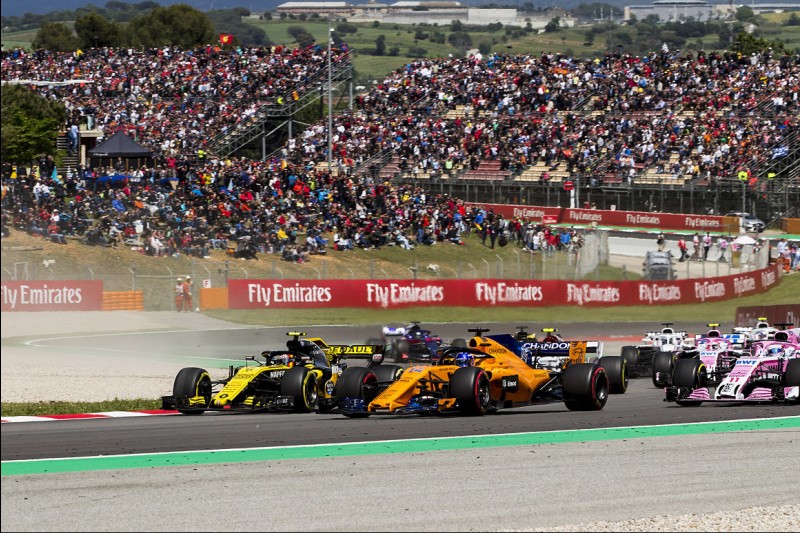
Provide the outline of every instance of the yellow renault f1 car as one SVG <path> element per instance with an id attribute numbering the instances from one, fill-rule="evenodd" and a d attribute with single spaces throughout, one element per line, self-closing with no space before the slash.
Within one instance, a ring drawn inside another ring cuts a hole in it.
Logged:
<path id="1" fill-rule="evenodd" d="M 174 380 L 172 396 L 162 396 L 162 409 L 175 410 L 187 415 L 200 414 L 206 411 L 254 412 L 273 411 L 311 412 L 316 409 L 321 413 L 330 412 L 336 405 L 334 394 L 335 387 L 348 358 L 374 358 L 379 363 L 382 359 L 383 345 L 329 345 L 319 338 L 300 338 L 306 335 L 301 332 L 288 332 L 291 339 L 286 342 L 287 350 L 265 351 L 261 353 L 265 363 L 258 362 L 255 356 L 246 356 L 244 366 L 230 366 L 227 379 L 213 381 L 205 369 L 193 367 L 181 369 Z M 383 368 L 378 374 L 389 379 Z"/>
<path id="2" fill-rule="evenodd" d="M 505 334 L 488 337 L 482 335 L 490 330 L 480 328 L 468 330 L 477 334 L 469 340 L 466 347 L 453 346 L 439 349 L 434 365 L 411 365 L 398 376 L 388 371 L 381 379 L 372 368 L 350 367 L 344 371 L 336 386 L 339 412 L 349 417 L 365 417 L 374 414 L 434 414 L 457 413 L 469 415 L 483 415 L 500 409 L 563 401 L 569 410 L 600 410 L 605 406 L 609 391 L 609 379 L 605 369 L 596 362 L 590 363 L 584 362 L 585 350 L 578 344 L 569 354 L 561 368 L 553 369 L 536 368 L 519 357 L 515 351 L 525 336 Z"/>

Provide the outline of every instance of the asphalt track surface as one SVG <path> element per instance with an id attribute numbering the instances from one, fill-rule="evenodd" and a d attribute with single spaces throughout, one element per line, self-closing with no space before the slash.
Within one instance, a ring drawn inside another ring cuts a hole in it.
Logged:
<path id="1" fill-rule="evenodd" d="M 655 388 L 647 377 L 631 380 L 627 394 L 611 396 L 604 410 L 597 412 L 570 412 L 560 403 L 509 409 L 483 417 L 433 416 L 429 417 L 376 415 L 366 419 L 350 419 L 338 414 L 243 414 L 208 412 L 199 417 L 169 416 L 37 422 L 21 424 L 2 424 L 0 459 L 13 460 L 257 447 L 390 440 L 401 435 L 405 438 L 422 438 L 670 424 L 773 417 L 800 414 L 800 407 L 784 405 L 708 405 L 697 408 L 682 407 L 663 402 L 663 391 Z M 285 328 L 255 328 L 238 330 L 175 332 L 148 335 L 122 334 L 106 337 L 61 337 L 51 342 L 60 349 L 93 349 L 93 343 L 102 343 L 102 349 L 111 353 L 134 346 L 145 357 L 183 357 L 187 366 L 222 367 L 226 360 L 241 360 L 241 354 L 253 352 L 253 346 L 274 347 L 285 343 Z M 605 339 L 607 356 L 619 345 L 632 342 L 647 326 L 640 324 L 575 324 L 564 325 L 559 331 L 568 339 Z M 312 331 L 330 343 L 361 343 L 375 336 L 375 327 L 343 327 L 317 326 Z M 434 329 L 446 339 L 471 335 L 466 331 L 475 324 L 445 324 Z M 494 333 L 515 331 L 516 324 L 484 324 Z M 693 324 L 674 324 L 675 329 L 689 329 Z M 47 346 L 48 340 L 39 340 L 38 346 Z"/>
<path id="2" fill-rule="evenodd" d="M 716 511 L 747 512 L 755 506 L 789 506 L 790 517 L 761 529 L 786 530 L 786 520 L 794 524 L 800 500 L 793 487 L 800 464 L 797 443 L 800 438 L 800 408 L 792 405 L 707 405 L 689 409 L 667 404 L 646 377 L 631 381 L 627 394 L 611 396 L 604 411 L 571 413 L 560 404 L 511 409 L 482 417 L 382 417 L 352 420 L 340 415 L 207 413 L 198 417 L 176 415 L 2 424 L 0 429 L 2 462 L 2 531 L 419 531 L 546 530 L 557 527 L 588 531 L 600 530 L 596 521 L 646 520 L 643 525 L 605 528 L 611 530 L 675 530 L 673 515 Z M 36 344 L 64 351 L 101 348 L 109 354 L 135 349 L 144 358 L 176 357 L 190 366 L 218 365 L 259 348 L 283 345 L 286 328 L 247 328 L 243 329 L 42 338 Z M 653 328 L 652 324 L 568 324 L 559 328 L 567 339 L 605 339 L 608 353 Z M 375 336 L 375 327 L 317 327 L 307 329 L 332 343 L 361 343 Z M 472 324 L 436 325 L 435 330 L 445 338 L 466 337 Z M 696 530 L 742 529 L 690 518 Z M 516 324 L 485 324 L 493 333 L 514 332 Z M 73 462 L 78 466 L 49 470 L 47 465 Z M 25 465 L 39 466 L 41 474 L 25 473 Z M 104 459 L 112 461 L 110 467 L 91 468 Z M 697 325 L 675 324 L 679 330 Z M 711 421 L 735 421 L 694 425 Z"/>

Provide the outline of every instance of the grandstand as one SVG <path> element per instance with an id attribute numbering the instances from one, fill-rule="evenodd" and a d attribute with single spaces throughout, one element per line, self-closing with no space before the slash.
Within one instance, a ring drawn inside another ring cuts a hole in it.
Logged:
<path id="1" fill-rule="evenodd" d="M 145 170 L 153 183 L 202 198 L 231 193 L 249 198 L 221 206 L 225 221 L 204 202 L 196 204 L 208 224 L 272 216 L 289 202 L 328 212 L 335 203 L 357 208 L 368 195 L 373 207 L 385 212 L 384 184 L 407 186 L 470 201 L 568 206 L 572 202 L 587 202 L 605 208 L 693 213 L 750 211 L 768 220 L 796 215 L 800 204 L 800 56 L 742 56 L 730 53 L 684 55 L 657 51 L 643 58 L 616 53 L 589 61 L 554 54 L 427 59 L 418 59 L 392 73 L 353 100 L 348 109 L 334 117 L 330 131 L 324 119 L 295 129 L 294 113 L 321 100 L 329 78 L 342 87 L 351 82 L 348 49 L 335 50 L 332 72 L 327 69 L 326 51 L 317 46 L 291 50 L 280 46 L 239 52 L 207 49 L 130 51 L 102 49 L 73 54 L 3 52 L 3 82 L 26 80 L 68 82 L 78 76 L 92 83 L 72 85 L 31 84 L 35 91 L 64 101 L 70 113 L 64 124 L 81 124 L 80 137 L 124 131 L 157 154 L 157 166 Z M 265 138 L 287 124 L 289 138 L 275 151 L 267 152 Z M 243 148 L 262 140 L 261 159 L 243 157 Z M 115 169 L 91 169 L 91 181 Z M 280 208 L 258 204 L 277 196 Z M 564 191 L 566 181 L 574 183 L 574 191 Z M 79 172 L 67 166 L 57 173 Z"/>

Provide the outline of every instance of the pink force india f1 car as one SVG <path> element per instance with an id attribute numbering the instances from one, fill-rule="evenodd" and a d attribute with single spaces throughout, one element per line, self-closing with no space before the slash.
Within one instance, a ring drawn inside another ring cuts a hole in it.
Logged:
<path id="1" fill-rule="evenodd" d="M 738 358 L 733 366 L 716 386 L 708 384 L 706 366 L 700 358 L 681 359 L 676 362 L 672 375 L 672 385 L 665 388 L 666 396 L 665 401 L 676 403 L 683 406 L 696 406 L 706 402 L 751 402 L 800 403 L 800 330 L 791 329 L 776 332 L 774 339 L 753 342 L 750 346 L 749 352 Z"/>

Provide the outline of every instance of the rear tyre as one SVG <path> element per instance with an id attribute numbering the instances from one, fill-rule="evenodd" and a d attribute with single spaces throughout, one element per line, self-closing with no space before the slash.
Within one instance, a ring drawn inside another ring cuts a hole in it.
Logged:
<path id="1" fill-rule="evenodd" d="M 339 379 L 334 393 L 336 398 L 340 399 L 349 398 L 362 400 L 366 405 L 370 402 L 374 396 L 370 386 L 377 382 L 376 374 L 370 369 L 365 367 L 350 367 L 345 369 Z M 343 412 L 345 416 L 353 418 L 361 418 L 370 416 L 368 412 Z"/>
<path id="2" fill-rule="evenodd" d="M 672 384 L 674 387 L 695 390 L 706 386 L 706 366 L 698 359 L 690 358 L 692 359 L 679 359 L 676 363 L 672 375 Z M 698 406 L 702 404 L 702 401 L 694 400 L 677 399 L 676 404 L 683 406 Z"/>
<path id="3" fill-rule="evenodd" d="M 462 338 L 456 338 L 452 340 L 451 346 L 456 347 L 461 347 L 465 348 L 467 347 L 467 343 L 466 339 Z"/>
<path id="4" fill-rule="evenodd" d="M 639 355 L 639 349 L 635 346 L 623 346 L 621 350 L 621 356 L 626 362 L 628 373 L 630 377 L 638 377 Z"/>
<path id="5" fill-rule="evenodd" d="M 410 342 L 406 339 L 397 339 L 393 344 L 393 362 L 401 362 L 406 361 L 410 353 Z"/>
<path id="6" fill-rule="evenodd" d="M 569 410 L 578 411 L 601 410 L 606 404 L 609 391 L 609 382 L 605 371 L 601 366 L 590 363 L 576 363 L 568 366 L 564 372 L 563 383 L 564 403 Z"/>
<path id="7" fill-rule="evenodd" d="M 450 395 L 457 399 L 459 412 L 466 415 L 480 416 L 485 414 L 491 408 L 491 403 L 490 382 L 487 374 L 483 369 L 476 367 L 464 367 L 456 370 L 452 376 L 450 383 Z"/>
<path id="8" fill-rule="evenodd" d="M 783 387 L 800 387 L 800 359 L 794 358 L 789 360 L 784 374 L 783 383 Z M 794 403 L 800 403 L 800 396 L 794 400 Z"/>
<path id="9" fill-rule="evenodd" d="M 606 372 L 609 383 L 609 392 L 613 394 L 624 394 L 628 387 L 628 368 L 627 360 L 620 356 L 606 356 L 600 358 L 598 363 Z"/>
<path id="10" fill-rule="evenodd" d="M 316 375 L 309 368 L 303 367 L 295 367 L 286 371 L 281 380 L 280 391 L 280 396 L 289 396 L 293 398 L 293 411 L 305 413 L 312 412 L 317 404 L 318 394 L 316 379 Z"/>
<path id="11" fill-rule="evenodd" d="M 203 413 L 210 404 L 211 398 L 211 380 L 209 374 L 205 369 L 193 367 L 188 367 L 180 370 L 175 379 L 173 386 L 173 396 L 176 398 L 190 398 L 203 397 L 204 402 L 191 409 L 178 409 L 179 412 L 186 415 L 198 415 Z"/>
<path id="12" fill-rule="evenodd" d="M 673 354 L 670 352 L 658 352 L 654 355 L 652 367 L 652 379 L 653 385 L 657 388 L 665 388 L 669 383 L 669 376 L 671 376 L 673 367 Z"/>
<path id="13" fill-rule="evenodd" d="M 371 368 L 375 375 L 377 382 L 393 382 L 400 378 L 405 369 L 398 365 L 378 365 Z"/>

